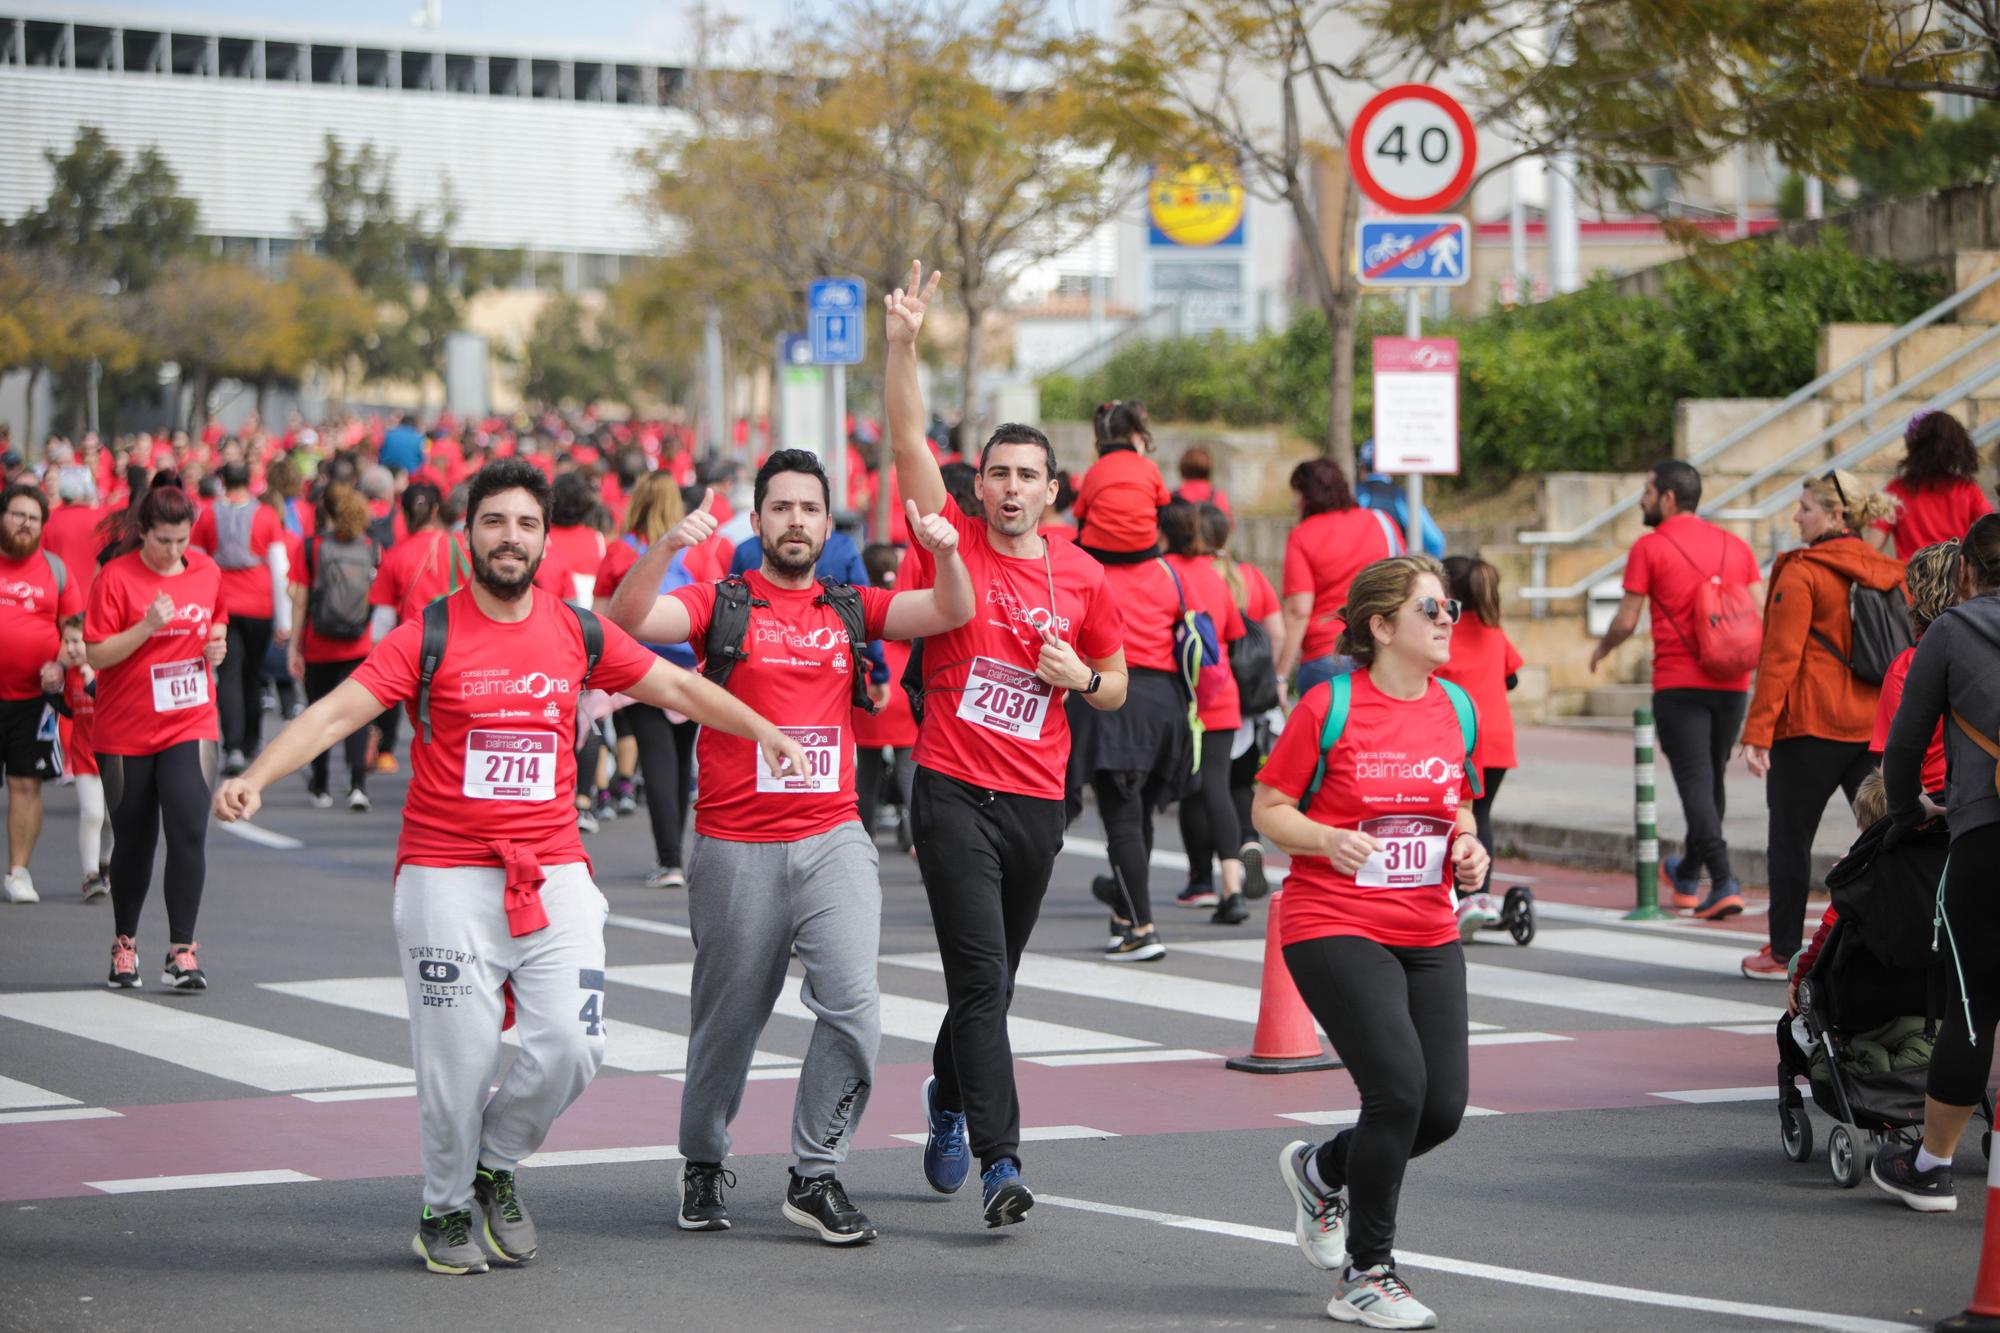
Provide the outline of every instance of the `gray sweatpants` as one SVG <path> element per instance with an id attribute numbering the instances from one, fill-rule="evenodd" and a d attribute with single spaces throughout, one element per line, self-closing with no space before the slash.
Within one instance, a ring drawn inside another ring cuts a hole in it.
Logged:
<path id="1" fill-rule="evenodd" d="M 549 926 L 521 937 L 510 936 L 503 904 L 504 876 L 500 868 L 404 866 L 395 879 L 394 924 L 410 1013 L 426 1205 L 440 1214 L 469 1207 L 477 1166 L 509 1170 L 538 1149 L 557 1117 L 581 1094 L 603 1063 L 606 1042 L 603 1009 L 605 953 L 603 929 L 609 906 L 582 862 L 547 866 L 541 897 Z M 487 1096 L 502 1048 L 503 982 L 511 982 L 520 1048 L 496 1091 Z"/>
<path id="2" fill-rule="evenodd" d="M 790 950 L 795 948 L 805 974 L 799 999 L 817 1018 L 795 1097 L 793 1145 L 800 1177 L 830 1175 L 843 1160 L 867 1102 L 880 1040 L 879 988 L 877 978 L 881 901 L 878 852 L 855 820 L 796 843 L 748 843 L 697 836 L 688 872 L 689 917 L 697 952 L 692 981 L 692 1025 L 679 1135 L 679 1149 L 688 1161 L 720 1163 L 731 1148 L 728 1126 L 739 1110 L 754 1048 L 786 979 Z"/>

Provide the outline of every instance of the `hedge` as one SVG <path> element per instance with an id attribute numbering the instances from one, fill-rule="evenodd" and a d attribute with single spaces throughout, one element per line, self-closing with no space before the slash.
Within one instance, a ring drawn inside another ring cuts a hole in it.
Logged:
<path id="1" fill-rule="evenodd" d="M 1578 292 L 1537 304 L 1426 326 L 1426 332 L 1458 337 L 1463 365 L 1461 423 L 1466 480 L 1490 482 L 1541 470 L 1628 470 L 1671 449 L 1674 405 L 1681 398 L 1781 397 L 1815 377 L 1821 328 L 1828 323 L 1904 323 L 1941 298 L 1944 279 L 1890 262 L 1856 257 L 1836 233 L 1810 249 L 1781 244 L 1729 247 L 1698 256 L 1668 280 L 1663 298 L 1621 296 L 1605 277 Z M 1325 437 L 1327 339 L 1323 316 L 1311 309 L 1280 331 L 1243 343 L 1218 334 L 1127 345 L 1085 377 L 1050 376 L 1040 384 L 1045 419 L 1088 420 L 1091 404 L 1113 398 L 1143 398 L 1155 420 L 1284 426 L 1311 440 Z M 1371 427 L 1370 338 L 1401 332 L 1402 312 L 1388 301 L 1370 300 L 1361 313 L 1356 360 L 1355 438 L 1367 438 Z"/>

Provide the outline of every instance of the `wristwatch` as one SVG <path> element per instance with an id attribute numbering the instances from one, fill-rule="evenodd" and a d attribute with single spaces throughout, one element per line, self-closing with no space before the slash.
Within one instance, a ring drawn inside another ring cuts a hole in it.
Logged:
<path id="1" fill-rule="evenodd" d="M 1098 691 L 1102 678 L 1100 673 L 1093 670 L 1090 675 L 1089 684 L 1080 692 L 1085 695 L 1093 695 Z"/>

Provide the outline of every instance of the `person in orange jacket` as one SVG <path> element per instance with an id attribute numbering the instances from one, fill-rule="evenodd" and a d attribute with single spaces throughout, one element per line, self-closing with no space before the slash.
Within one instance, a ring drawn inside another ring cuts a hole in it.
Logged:
<path id="1" fill-rule="evenodd" d="M 1812 846 L 1822 814 L 1836 787 L 1852 801 L 1859 785 L 1875 767 L 1869 748 L 1880 686 L 1855 676 L 1846 659 L 1854 644 L 1848 597 L 1853 586 L 1907 592 L 1903 564 L 1876 550 L 1859 535 L 1896 512 L 1893 498 L 1868 491 L 1852 472 L 1833 471 L 1805 483 L 1793 519 L 1804 545 L 1779 556 L 1769 578 L 1762 650 L 1742 741 L 1751 773 L 1766 780 L 1771 895 L 1768 945 L 1743 960 L 1742 971 L 1749 978 L 1785 981 L 1787 963 L 1800 946 L 1810 879 Z"/>

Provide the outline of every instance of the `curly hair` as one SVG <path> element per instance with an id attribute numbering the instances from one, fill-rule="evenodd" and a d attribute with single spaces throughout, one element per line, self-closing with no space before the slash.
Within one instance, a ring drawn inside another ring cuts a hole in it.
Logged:
<path id="1" fill-rule="evenodd" d="M 1345 624 L 1335 650 L 1365 667 L 1373 664 L 1378 651 L 1371 624 L 1374 617 L 1392 618 L 1402 606 L 1421 575 L 1432 575 L 1443 588 L 1447 581 L 1445 567 L 1436 559 L 1424 554 L 1406 554 L 1375 561 L 1355 575 L 1349 587 L 1346 605 L 1337 613 Z"/>
<path id="2" fill-rule="evenodd" d="M 1913 489 L 1973 478 L 1980 467 L 1977 451 L 1964 425 L 1948 412 L 1930 411 L 1914 416 L 1905 431 L 1906 455 L 1897 468 L 1896 478 Z"/>
<path id="3" fill-rule="evenodd" d="M 1894 496 L 1868 490 L 1857 475 L 1842 469 L 1809 479 L 1802 489 L 1812 494 L 1821 507 L 1840 520 L 1848 531 L 1858 533 L 1878 522 L 1892 522 L 1900 511 L 1900 503 Z"/>
<path id="4" fill-rule="evenodd" d="M 1912 555 L 1906 565 L 1911 620 L 1914 633 L 1919 638 L 1932 622 L 1960 601 L 1961 542 L 1953 539 L 1928 545 Z"/>

